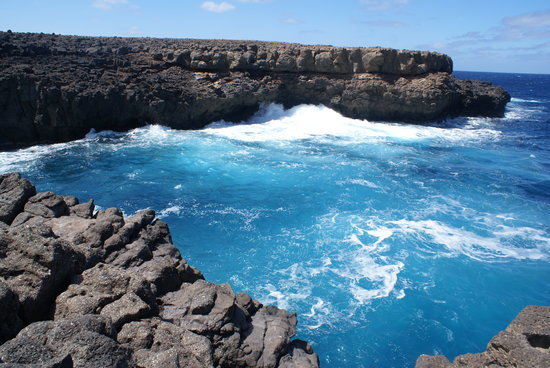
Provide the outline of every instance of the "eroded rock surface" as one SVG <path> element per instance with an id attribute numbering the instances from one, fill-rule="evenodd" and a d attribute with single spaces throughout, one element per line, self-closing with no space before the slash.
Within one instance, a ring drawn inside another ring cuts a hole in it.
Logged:
<path id="1" fill-rule="evenodd" d="M 3 133 L 0 137 L 0 147 L 22 146 L 40 142 L 57 142 L 81 138 L 92 128 L 99 130 L 126 130 L 150 123 L 161 124 L 180 129 L 195 129 L 221 119 L 237 121 L 249 117 L 265 102 L 281 103 L 288 107 L 304 103 L 323 104 L 349 117 L 376 120 L 428 121 L 459 115 L 501 116 L 510 97 L 503 89 L 484 82 L 457 80 L 452 74 L 452 61 L 448 56 L 437 53 L 379 48 L 348 48 L 325 46 L 310 46 L 270 42 L 134 38 L 101 38 L 0 32 L 0 127 Z"/>
<path id="2" fill-rule="evenodd" d="M 0 212 L 6 214 L 0 221 L 0 367 L 175 367 L 318 367 L 318 358 L 307 343 L 290 339 L 295 335 L 296 316 L 272 306 L 264 306 L 244 293 L 236 295 L 228 284 L 216 285 L 205 281 L 201 273 L 184 261 L 172 242 L 167 224 L 156 220 L 153 210 L 145 210 L 125 219 L 120 210 L 113 208 L 95 212 L 93 201 L 80 204 L 77 198 L 46 192 L 37 193 L 33 185 L 18 174 L 0 175 Z"/>
<path id="3" fill-rule="evenodd" d="M 434 356 L 423 355 L 417 360 L 416 368 L 478 368 L 482 367 L 493 368 L 521 368 L 550 367 L 550 306 L 526 306 L 505 330 L 496 335 L 489 343 L 485 352 L 476 354 L 466 354 L 456 357 L 452 364 L 446 357 L 440 355 Z"/>

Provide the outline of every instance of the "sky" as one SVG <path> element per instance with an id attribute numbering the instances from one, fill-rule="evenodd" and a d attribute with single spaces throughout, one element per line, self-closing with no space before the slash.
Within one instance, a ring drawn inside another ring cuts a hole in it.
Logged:
<path id="1" fill-rule="evenodd" d="M 330 1 L 296 0 L 40 0 L 0 0 L 0 31 L 37 32 L 89 36 L 117 36 L 179 38 L 264 40 L 355 47 L 379 46 L 405 49 L 439 51 L 449 55 L 453 58 L 455 70 L 550 74 L 550 0 L 334 0 Z"/>

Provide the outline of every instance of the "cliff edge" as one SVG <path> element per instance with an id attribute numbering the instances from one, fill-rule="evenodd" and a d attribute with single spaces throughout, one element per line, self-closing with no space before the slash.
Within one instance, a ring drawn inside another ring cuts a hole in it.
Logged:
<path id="1" fill-rule="evenodd" d="M 86 37 L 0 32 L 0 130 L 0 147 L 6 148 L 80 139 L 92 128 L 99 130 L 126 130 L 150 123 L 160 124 L 179 129 L 196 129 L 220 119 L 233 120 L 245 119 L 253 114 L 262 102 L 281 103 L 288 107 L 304 103 L 322 104 L 353 118 L 415 122 L 433 121 L 459 115 L 501 116 L 510 97 L 507 92 L 486 82 L 457 80 L 452 74 L 452 60 L 446 55 L 437 53 L 379 48 L 349 48 L 250 41 Z"/>
<path id="2" fill-rule="evenodd" d="M 445 357 L 441 355 L 430 356 L 426 355 L 420 356 L 416 363 L 416 368 L 478 368 L 482 367 L 495 368 L 536 368 L 550 367 L 550 306 L 536 306 L 532 305 L 524 308 L 505 330 L 497 334 L 489 343 L 485 352 L 474 354 L 466 354 L 458 356 L 452 363 Z"/>
<path id="3" fill-rule="evenodd" d="M 156 219 L 153 210 L 143 210 L 126 219 L 117 208 L 95 211 L 93 200 L 81 204 L 75 197 L 57 195 L 51 192 L 37 193 L 33 185 L 16 173 L 0 175 L 0 367 L 55 368 L 75 367 L 98 368 L 112 367 L 165 368 L 188 367 L 257 367 L 318 368 L 318 358 L 308 343 L 291 339 L 296 331 L 296 316 L 273 306 L 264 306 L 245 293 L 235 294 L 228 284 L 217 285 L 205 281 L 200 271 L 187 264 L 173 244 L 166 224 Z"/>

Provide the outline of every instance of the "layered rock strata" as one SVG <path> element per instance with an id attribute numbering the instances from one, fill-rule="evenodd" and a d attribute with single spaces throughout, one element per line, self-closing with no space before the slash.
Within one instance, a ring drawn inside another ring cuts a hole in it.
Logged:
<path id="1" fill-rule="evenodd" d="M 130 38 L 100 38 L 0 32 L 0 127 L 3 133 L 0 137 L 0 147 L 12 147 L 44 142 L 56 142 L 80 138 L 91 129 L 127 130 L 148 123 L 161 124 L 180 129 L 195 129 L 220 119 L 242 120 L 254 113 L 262 102 L 281 103 L 288 107 L 304 103 L 323 104 L 349 117 L 376 120 L 397 120 L 419 122 L 442 119 L 449 116 L 466 115 L 501 116 L 510 97 L 503 89 L 484 82 L 457 80 L 452 74 L 452 60 L 444 54 L 381 48 L 348 48 L 325 46 L 310 46 L 269 42 Z"/>
<path id="2" fill-rule="evenodd" d="M 495 368 L 521 368 L 550 367 L 550 306 L 526 306 L 506 329 L 495 336 L 489 343 L 485 352 L 474 354 L 466 354 L 456 357 L 453 364 L 443 355 L 430 356 L 424 355 L 418 358 L 415 368 L 478 368 L 482 367 Z"/>
<path id="3" fill-rule="evenodd" d="M 75 197 L 62 196 L 49 192 L 37 193 L 34 186 L 17 173 L 0 175 L 0 367 L 140 367 L 144 368 L 171 367 L 318 367 L 318 358 L 308 343 L 290 338 L 295 334 L 296 316 L 276 307 L 263 305 L 245 293 L 235 294 L 228 284 L 217 285 L 207 282 L 198 270 L 187 264 L 173 244 L 166 224 L 156 219 L 153 210 L 144 210 L 126 219 L 117 208 L 95 211 L 93 200 L 81 204 Z"/>

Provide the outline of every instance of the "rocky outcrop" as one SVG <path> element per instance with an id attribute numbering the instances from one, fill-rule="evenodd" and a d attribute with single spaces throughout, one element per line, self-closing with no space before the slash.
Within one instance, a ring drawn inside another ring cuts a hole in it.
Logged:
<path id="1" fill-rule="evenodd" d="M 324 46 L 309 46 L 269 42 L 132 38 L 100 38 L 0 32 L 0 126 L 3 133 L 0 139 L 0 147 L 12 147 L 36 143 L 64 141 L 83 137 L 90 129 L 126 130 L 148 123 L 161 124 L 180 129 L 195 129 L 220 119 L 233 120 L 245 119 L 255 112 L 263 101 L 281 103 L 288 107 L 303 103 L 323 104 L 350 117 L 377 120 L 396 120 L 420 122 L 459 115 L 501 116 L 510 97 L 502 88 L 478 81 L 460 81 L 452 76 L 452 60 L 443 54 L 382 48 L 347 48 Z"/>
<path id="2" fill-rule="evenodd" d="M 126 219 L 117 208 L 95 211 L 93 201 L 81 203 L 73 196 L 62 196 L 49 192 L 36 193 L 34 186 L 17 173 L 0 175 L 0 259 L 0 367 L 198 367 L 318 367 L 318 358 L 308 343 L 292 339 L 296 332 L 296 316 L 273 306 L 264 306 L 245 293 L 235 294 L 228 284 L 217 285 L 207 282 L 199 271 L 187 264 L 171 241 L 168 226 L 155 218 L 153 210 L 144 210 Z"/>
<path id="3" fill-rule="evenodd" d="M 489 343 L 485 352 L 476 354 L 467 354 L 456 357 L 453 364 L 442 355 L 432 356 L 423 355 L 417 359 L 416 368 L 477 368 L 481 367 L 498 368 L 521 368 L 550 367 L 550 306 L 526 306 L 506 329 L 495 336 Z"/>

